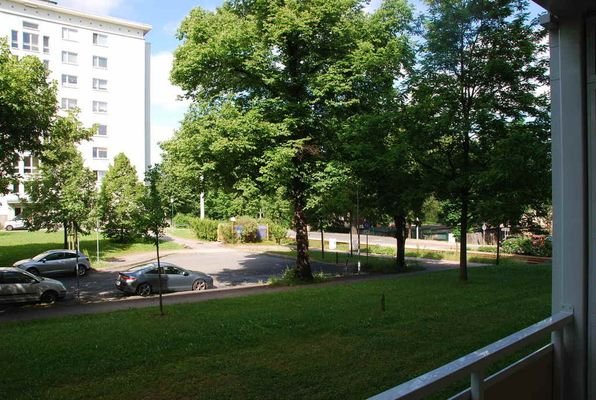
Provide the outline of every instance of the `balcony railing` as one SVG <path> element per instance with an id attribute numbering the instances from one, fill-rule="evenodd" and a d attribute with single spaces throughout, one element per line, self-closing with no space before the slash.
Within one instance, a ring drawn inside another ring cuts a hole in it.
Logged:
<path id="1" fill-rule="evenodd" d="M 438 392 L 448 385 L 455 383 L 469 375 L 471 384 L 469 388 L 451 398 L 451 400 L 460 400 L 464 399 L 483 400 L 489 397 L 502 398 L 502 395 L 486 396 L 487 392 L 508 378 L 525 368 L 532 368 L 533 364 L 542 359 L 547 359 L 548 376 L 552 377 L 552 361 L 553 343 L 562 341 L 563 328 L 573 320 L 573 311 L 562 311 L 552 316 L 485 347 L 429 372 L 370 398 L 369 400 L 403 400 L 420 399 Z M 527 346 L 536 342 L 552 332 L 552 342 L 537 351 L 489 377 L 485 379 L 485 371 L 495 362 Z M 552 394 L 552 384 L 547 390 Z M 545 382 L 541 382 L 541 386 L 546 386 Z M 521 398 L 508 396 L 507 398 Z"/>

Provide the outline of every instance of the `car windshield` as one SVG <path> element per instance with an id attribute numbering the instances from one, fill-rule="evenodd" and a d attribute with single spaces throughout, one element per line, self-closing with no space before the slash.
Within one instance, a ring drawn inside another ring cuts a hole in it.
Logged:
<path id="1" fill-rule="evenodd" d="M 44 258 L 50 254 L 49 252 L 45 252 L 43 253 L 42 253 L 32 258 L 33 260 L 38 261 L 39 261 Z"/>

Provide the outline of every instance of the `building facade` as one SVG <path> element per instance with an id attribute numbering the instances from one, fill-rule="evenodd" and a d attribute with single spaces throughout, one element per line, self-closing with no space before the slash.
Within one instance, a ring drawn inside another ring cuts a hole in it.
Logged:
<path id="1" fill-rule="evenodd" d="M 58 83 L 58 107 L 62 110 L 76 108 L 80 109 L 79 118 L 85 127 L 98 126 L 96 135 L 90 140 L 78 145 L 87 166 L 95 172 L 99 182 L 107 170 L 115 155 L 121 152 L 125 153 L 137 170 L 138 176 L 142 179 L 146 166 L 150 164 L 150 44 L 145 41 L 145 35 L 150 31 L 151 26 L 110 17 L 97 16 L 61 7 L 56 2 L 37 0 L 0 0 L 0 37 L 6 37 L 12 53 L 19 56 L 34 55 L 42 60 L 50 72 L 50 78 Z M 24 179 L 10 186 L 10 195 L 0 197 L 0 225 L 5 221 L 21 213 L 26 201 L 23 181 L 37 170 L 38 162 L 36 158 L 24 153 L 19 163 L 15 168 Z"/>

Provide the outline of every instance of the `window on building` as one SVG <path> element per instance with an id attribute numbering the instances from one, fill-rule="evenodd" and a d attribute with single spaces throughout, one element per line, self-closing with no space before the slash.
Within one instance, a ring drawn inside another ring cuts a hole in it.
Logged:
<path id="1" fill-rule="evenodd" d="M 61 101 L 61 108 L 66 110 L 70 110 L 76 108 L 77 106 L 77 99 L 69 98 L 62 98 Z"/>
<path id="2" fill-rule="evenodd" d="M 78 62 L 78 54 L 73 52 L 66 51 L 62 51 L 62 63 L 76 65 Z"/>
<path id="3" fill-rule="evenodd" d="M 24 167 L 23 172 L 25 174 L 32 174 L 37 172 L 39 165 L 39 161 L 37 157 L 31 156 L 24 156 L 23 159 L 23 163 Z"/>
<path id="4" fill-rule="evenodd" d="M 107 156 L 108 153 L 107 148 L 101 147 L 93 147 L 93 158 L 96 159 L 107 159 L 108 155 Z"/>
<path id="5" fill-rule="evenodd" d="M 12 30 L 11 33 L 11 47 L 14 48 L 18 49 L 18 31 L 14 30 Z"/>
<path id="6" fill-rule="evenodd" d="M 23 50 L 26 50 L 38 52 L 39 50 L 39 35 L 35 33 L 25 32 L 23 32 L 23 34 L 22 39 L 23 37 L 22 46 Z"/>
<path id="7" fill-rule="evenodd" d="M 102 113 L 107 113 L 107 102 L 97 101 L 93 101 L 93 112 Z"/>
<path id="8" fill-rule="evenodd" d="M 76 87 L 78 83 L 78 77 L 74 75 L 62 74 L 62 86 L 65 87 Z"/>
<path id="9" fill-rule="evenodd" d="M 17 180 L 13 180 L 10 186 L 9 185 L 9 190 L 13 193 L 19 193 L 19 181 Z"/>
<path id="10" fill-rule="evenodd" d="M 46 69 L 49 70 L 49 66 L 50 64 L 49 60 L 43 60 L 43 64 Z"/>
<path id="11" fill-rule="evenodd" d="M 107 61 L 108 63 L 107 57 L 93 56 L 93 67 L 98 68 L 107 69 Z"/>
<path id="12" fill-rule="evenodd" d="M 34 30 L 38 30 L 39 29 L 39 25 L 36 23 L 31 22 L 27 21 L 23 21 L 23 28 Z"/>
<path id="13" fill-rule="evenodd" d="M 103 79 L 93 78 L 93 89 L 96 90 L 107 90 L 107 80 Z"/>
<path id="14" fill-rule="evenodd" d="M 62 39 L 72 41 L 77 41 L 77 38 L 78 30 L 76 29 L 64 27 L 62 29 Z"/>
<path id="15" fill-rule="evenodd" d="M 50 40 L 49 36 L 43 36 L 43 51 L 46 55 L 47 54 L 50 52 L 49 44 L 49 40 Z"/>
<path id="16" fill-rule="evenodd" d="M 107 35 L 97 33 L 93 33 L 93 43 L 94 45 L 103 46 L 107 46 L 107 39 L 108 39 Z"/>
<path id="17" fill-rule="evenodd" d="M 106 171 L 104 170 L 97 170 L 93 171 L 95 172 L 96 181 L 97 183 L 101 183 L 101 182 L 105 176 L 106 175 Z M 107 156 L 107 153 L 106 154 Z"/>
<path id="18" fill-rule="evenodd" d="M 107 125 L 106 125 L 101 124 L 97 125 L 97 135 L 100 136 L 107 136 Z"/>

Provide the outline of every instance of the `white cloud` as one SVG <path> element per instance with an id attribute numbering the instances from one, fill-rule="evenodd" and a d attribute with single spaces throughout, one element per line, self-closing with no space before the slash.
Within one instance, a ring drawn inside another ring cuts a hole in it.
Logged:
<path id="1" fill-rule="evenodd" d="M 124 2 L 121 0 L 60 0 L 59 3 L 60 6 L 76 10 L 95 14 L 104 15 L 109 15 Z"/>
<path id="2" fill-rule="evenodd" d="M 188 100 L 178 100 L 178 97 L 183 94 L 182 90 L 176 86 L 172 85 L 169 79 L 173 61 L 173 54 L 169 52 L 162 52 L 151 56 L 151 104 L 155 107 L 160 107 L 167 110 L 175 111 L 186 110 L 189 104 Z"/>
<path id="3" fill-rule="evenodd" d="M 173 54 L 168 52 L 162 52 L 152 55 L 151 61 L 151 112 L 152 116 L 151 139 L 151 153 L 152 163 L 159 162 L 161 158 L 160 153 L 159 143 L 170 138 L 178 127 L 187 109 L 190 104 L 190 100 L 179 100 L 179 96 L 183 94 L 181 89 L 171 84 L 169 77 L 173 61 Z"/>

